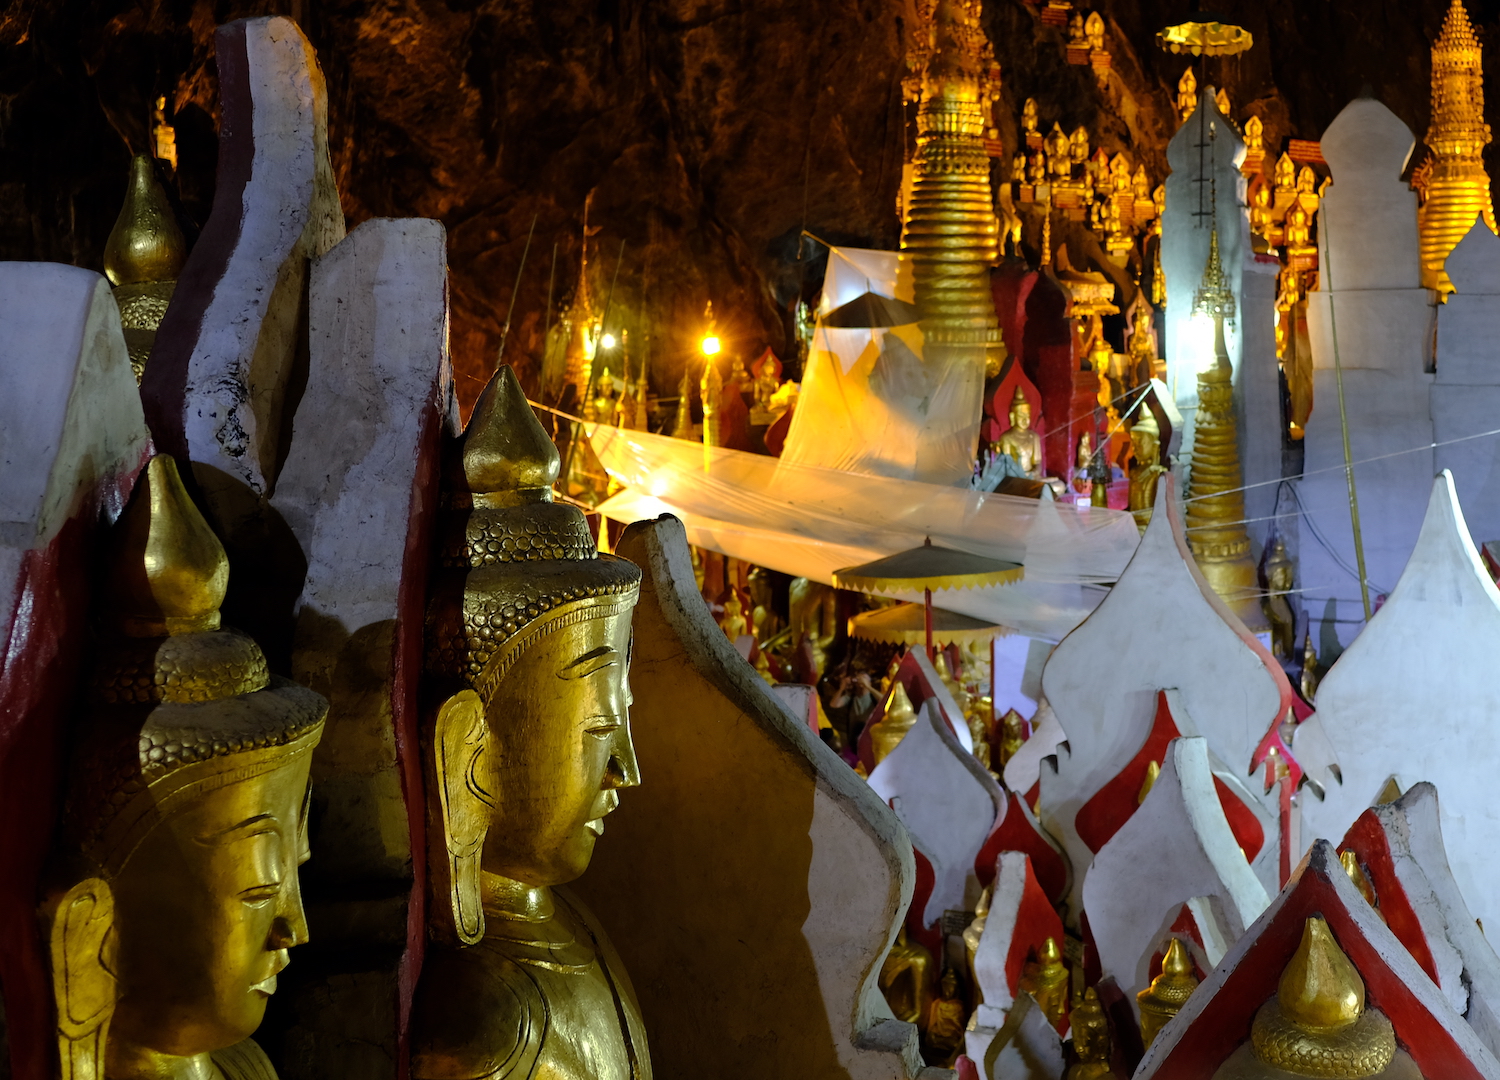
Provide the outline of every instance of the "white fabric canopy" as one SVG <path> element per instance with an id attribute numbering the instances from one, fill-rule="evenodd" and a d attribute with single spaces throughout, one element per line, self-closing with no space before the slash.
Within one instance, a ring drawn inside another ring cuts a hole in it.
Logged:
<path id="1" fill-rule="evenodd" d="M 939 593 L 942 608 L 1005 625 L 1029 636 L 1057 641 L 1090 612 L 1130 559 L 1138 538 L 1131 515 L 1101 508 L 1084 508 L 797 464 L 761 455 L 702 446 L 696 442 L 596 425 L 589 438 L 609 474 L 630 488 L 599 507 L 608 518 L 627 522 L 671 512 L 685 522 L 692 544 L 784 572 L 830 583 L 833 571 L 920 545 L 925 540 L 1026 565 L 1026 580 L 1016 585 L 978 590 L 947 590 Z M 921 594 L 900 594 L 898 599 L 921 600 Z"/>

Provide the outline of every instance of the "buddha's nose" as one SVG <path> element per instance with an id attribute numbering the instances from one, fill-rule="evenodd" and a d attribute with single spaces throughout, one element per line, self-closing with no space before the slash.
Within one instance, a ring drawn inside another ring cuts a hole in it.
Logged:
<path id="1" fill-rule="evenodd" d="M 615 734 L 605 778 L 605 786 L 611 788 L 632 787 L 640 784 L 639 766 L 628 721 L 618 728 Z"/>
<path id="2" fill-rule="evenodd" d="M 273 921 L 267 947 L 272 950 L 288 949 L 305 943 L 310 939 L 299 887 L 294 884 L 292 888 L 284 890 L 282 903 Z"/>

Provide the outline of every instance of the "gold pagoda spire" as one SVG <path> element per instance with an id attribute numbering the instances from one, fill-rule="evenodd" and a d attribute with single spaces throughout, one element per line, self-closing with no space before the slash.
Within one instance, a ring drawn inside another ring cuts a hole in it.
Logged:
<path id="1" fill-rule="evenodd" d="M 1180 939 L 1172 938 L 1163 959 L 1161 973 L 1155 977 L 1149 987 L 1136 995 L 1141 1016 L 1141 1032 L 1144 1045 L 1149 1047 L 1159 1032 L 1180 1010 L 1199 984 L 1190 955 Z"/>
<path id="2" fill-rule="evenodd" d="M 1453 0 L 1432 51 L 1431 123 L 1426 138 L 1432 157 L 1425 199 L 1419 213 L 1421 266 L 1424 286 L 1438 290 L 1444 299 L 1455 289 L 1444 268 L 1446 258 L 1481 214 L 1491 231 L 1497 230 L 1490 192 L 1490 181 L 1482 161 L 1482 151 L 1491 142 L 1491 132 L 1483 117 L 1483 83 L 1481 48 L 1461 0 Z"/>
<path id="3" fill-rule="evenodd" d="M 185 239 L 148 155 L 137 155 L 132 161 L 125 202 L 107 240 L 104 256 L 104 270 L 113 288 L 133 373 L 139 385 L 159 326 L 165 314 L 187 254 Z"/>
<path id="4" fill-rule="evenodd" d="M 912 257 L 915 291 L 927 345 L 973 348 L 994 371 L 1005 356 L 989 281 L 989 269 L 997 257 L 998 232 L 989 179 L 989 159 L 985 150 L 986 112 L 998 95 L 998 65 L 979 21 L 979 0 L 937 0 L 926 28 L 907 58 L 913 75 L 906 81 L 907 101 L 918 101 L 915 175 L 901 246 Z"/>
<path id="5" fill-rule="evenodd" d="M 1257 571 L 1250 554 L 1250 541 L 1244 525 L 1245 513 L 1231 366 L 1224 337 L 1224 320 L 1235 316 L 1234 300 L 1223 275 L 1216 227 L 1210 237 L 1210 252 L 1203 280 L 1195 298 L 1194 313 L 1212 317 L 1214 324 L 1214 358 L 1208 369 L 1198 375 L 1199 404 L 1196 413 L 1191 465 L 1186 504 L 1187 540 L 1203 577 L 1249 629 L 1260 630 L 1268 626 L 1259 602 Z"/>

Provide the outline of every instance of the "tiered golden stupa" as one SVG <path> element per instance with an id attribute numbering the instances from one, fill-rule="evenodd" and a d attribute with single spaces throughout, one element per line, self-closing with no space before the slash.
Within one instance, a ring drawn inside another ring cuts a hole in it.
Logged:
<path id="1" fill-rule="evenodd" d="M 1210 253 L 1202 284 L 1195 300 L 1195 312 L 1214 318 L 1214 360 L 1207 370 L 1198 375 L 1199 396 L 1186 507 L 1187 539 L 1201 572 L 1213 589 L 1251 630 L 1263 630 L 1267 624 L 1259 603 L 1256 566 L 1250 555 L 1250 541 L 1244 525 L 1245 514 L 1231 367 L 1224 338 L 1224 320 L 1234 316 L 1234 300 L 1224 280 L 1216 228 L 1211 235 Z"/>
<path id="2" fill-rule="evenodd" d="M 1483 117 L 1483 83 L 1481 49 L 1461 0 L 1453 0 L 1440 35 L 1432 50 L 1432 117 L 1426 140 L 1432 154 L 1424 202 L 1419 212 L 1421 266 L 1424 286 L 1438 290 L 1444 298 L 1455 289 L 1444 268 L 1446 257 L 1470 229 L 1479 214 L 1492 231 L 1497 230 L 1490 192 L 1490 182 L 1482 161 L 1482 151 L 1491 142 L 1491 132 Z"/>
<path id="3" fill-rule="evenodd" d="M 907 58 L 913 74 L 906 84 L 908 100 L 919 100 L 915 175 L 901 246 L 912 257 L 916 300 L 928 346 L 971 347 L 996 372 L 1005 355 L 989 281 L 989 267 L 997 260 L 997 232 L 984 139 L 988 123 L 984 114 L 998 93 L 998 69 L 978 17 L 979 0 L 938 0 L 931 9 L 931 50 L 924 43 Z"/>

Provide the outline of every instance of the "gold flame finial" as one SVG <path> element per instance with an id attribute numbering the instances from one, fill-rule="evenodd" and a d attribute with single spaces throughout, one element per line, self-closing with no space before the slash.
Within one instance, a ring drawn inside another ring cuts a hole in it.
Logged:
<path id="1" fill-rule="evenodd" d="M 149 462 L 132 501 L 116 527 L 115 549 L 107 585 L 110 610 L 131 637 L 157 637 L 215 630 L 220 624 L 219 608 L 227 590 L 229 566 L 225 550 L 186 491 L 172 456 L 158 455 Z"/>
<path id="2" fill-rule="evenodd" d="M 1257 1013 L 1252 1030 L 1253 1053 L 1261 1062 L 1299 1076 L 1317 1076 L 1348 1080 L 1376 1075 L 1389 1065 L 1396 1052 L 1394 1032 L 1389 1020 L 1377 1009 L 1365 1009 L 1365 984 L 1352 963 L 1339 947 L 1323 918 L 1307 918 L 1299 947 L 1283 971 L 1275 997 L 1265 1003 Z"/>
<path id="3" fill-rule="evenodd" d="M 157 180 L 150 155 L 136 155 L 132 161 L 125 202 L 107 240 L 104 255 L 105 272 L 112 285 L 119 286 L 176 279 L 186 257 L 186 244 L 164 191 Z"/>
<path id="4" fill-rule="evenodd" d="M 478 505 L 495 508 L 531 502 L 551 502 L 551 487 L 560 473 L 560 456 L 526 399 L 511 366 L 502 367 L 481 394 L 465 434 L 462 455 L 463 476 Z"/>
<path id="5" fill-rule="evenodd" d="M 1180 1010 L 1199 984 L 1190 954 L 1180 939 L 1172 938 L 1163 959 L 1162 970 L 1147 989 L 1137 995 L 1141 1018 L 1141 1033 L 1145 1045 L 1149 1046 L 1159 1032 Z"/>

